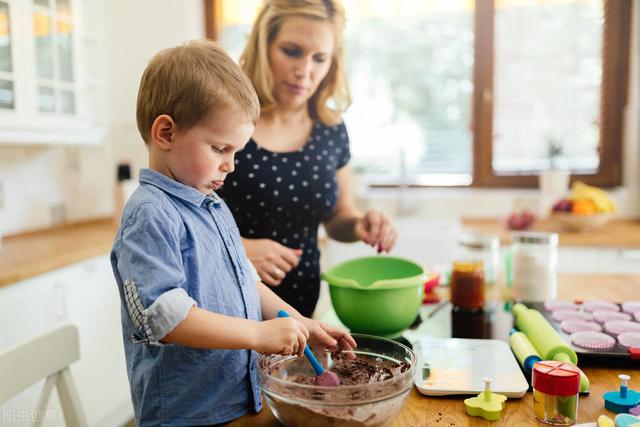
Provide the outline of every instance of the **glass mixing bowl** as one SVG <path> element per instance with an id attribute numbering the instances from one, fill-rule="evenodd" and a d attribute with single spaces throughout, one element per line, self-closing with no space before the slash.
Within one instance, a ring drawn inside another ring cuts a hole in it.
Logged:
<path id="1" fill-rule="evenodd" d="M 306 379 L 312 384 L 315 374 L 309 363 L 304 357 L 261 354 L 258 363 L 258 368 L 261 387 L 269 407 L 277 419 L 287 427 L 344 426 L 348 427 L 365 426 L 369 427 L 387 425 L 395 418 L 403 406 L 412 387 L 416 363 L 416 357 L 411 349 L 397 342 L 384 338 L 359 334 L 351 334 L 359 346 L 352 352 L 343 351 L 337 358 L 345 360 L 353 359 L 352 353 L 361 359 L 370 361 L 372 368 L 366 376 L 368 382 L 353 385 L 347 380 L 337 387 L 325 387 L 295 382 Z M 325 368 L 332 370 L 342 377 L 341 370 L 349 368 L 349 362 L 345 365 L 334 360 L 328 351 L 325 355 L 316 354 Z M 394 375 L 390 376 L 389 365 L 394 365 Z"/>

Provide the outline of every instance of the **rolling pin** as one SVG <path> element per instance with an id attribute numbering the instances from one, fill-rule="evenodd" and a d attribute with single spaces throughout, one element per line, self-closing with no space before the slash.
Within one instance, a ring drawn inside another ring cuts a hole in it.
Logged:
<path id="1" fill-rule="evenodd" d="M 557 332 L 538 310 L 528 308 L 524 305 L 520 303 L 514 305 L 513 312 L 515 319 L 515 325 L 520 331 L 524 333 L 536 349 L 543 360 L 555 360 L 570 363 L 577 366 L 577 356 L 574 350 L 566 344 Z M 589 381 L 585 374 L 581 371 L 581 392 L 587 392 L 589 388 Z"/>
<path id="2" fill-rule="evenodd" d="M 519 331 L 517 332 L 513 332 L 509 337 L 509 344 L 514 354 L 521 365 L 529 374 L 532 372 L 533 366 L 536 362 L 543 360 L 533 345 L 524 333 Z"/>

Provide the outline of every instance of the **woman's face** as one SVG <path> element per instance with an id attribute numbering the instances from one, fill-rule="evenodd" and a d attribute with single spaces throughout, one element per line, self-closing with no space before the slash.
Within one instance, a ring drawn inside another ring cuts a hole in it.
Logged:
<path id="1" fill-rule="evenodd" d="M 311 98 L 330 69 L 335 42 L 335 37 L 331 24 L 327 21 L 301 17 L 288 17 L 283 22 L 275 38 L 269 45 L 269 61 L 274 82 L 273 93 L 280 107 L 285 108 L 298 108 L 306 105 L 307 101 Z"/>

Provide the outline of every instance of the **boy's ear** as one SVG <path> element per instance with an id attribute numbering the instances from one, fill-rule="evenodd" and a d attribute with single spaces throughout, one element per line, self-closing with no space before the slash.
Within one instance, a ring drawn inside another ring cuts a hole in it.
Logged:
<path id="1" fill-rule="evenodd" d="M 174 120 L 168 115 L 164 114 L 158 116 L 154 121 L 151 128 L 151 142 L 163 150 L 169 150 L 176 130 L 176 125 Z"/>

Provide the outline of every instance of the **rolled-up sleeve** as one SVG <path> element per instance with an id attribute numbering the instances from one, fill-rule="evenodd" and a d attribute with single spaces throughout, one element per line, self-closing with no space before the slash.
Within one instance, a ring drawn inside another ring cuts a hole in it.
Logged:
<path id="1" fill-rule="evenodd" d="M 136 331 L 136 340 L 152 344 L 161 345 L 160 340 L 186 318 L 191 308 L 198 303 L 186 292 L 186 280 L 180 248 L 180 218 L 171 218 L 171 213 L 151 203 L 143 203 L 126 218 L 122 228 L 121 244 L 117 254 L 117 270 L 123 285 L 123 291 L 127 313 Z"/>

